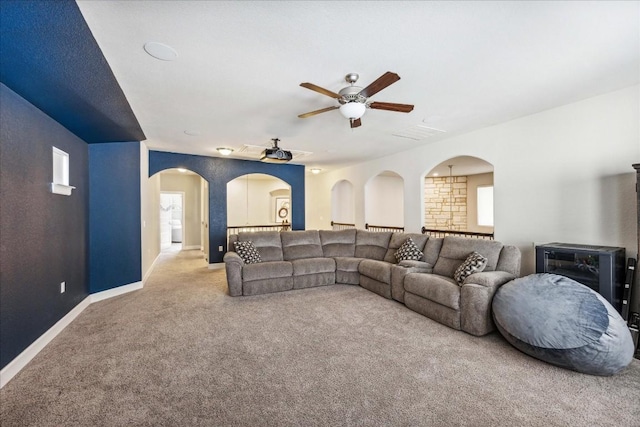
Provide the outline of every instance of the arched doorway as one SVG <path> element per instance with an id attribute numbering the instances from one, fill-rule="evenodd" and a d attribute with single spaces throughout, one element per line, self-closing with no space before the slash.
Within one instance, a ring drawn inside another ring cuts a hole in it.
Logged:
<path id="1" fill-rule="evenodd" d="M 203 206 L 208 205 L 208 194 L 201 189 L 208 183 L 199 175 L 184 168 L 170 168 L 156 174 L 159 180 L 159 230 L 161 251 L 198 250 L 202 250 L 208 259 L 204 243 L 202 239 L 207 222 L 203 218 Z M 153 175 L 148 179 L 154 179 Z"/>
<path id="2" fill-rule="evenodd" d="M 209 264 L 215 264 L 222 266 L 223 257 L 227 246 L 227 188 L 227 183 L 236 178 L 251 173 L 258 173 L 267 174 L 278 178 L 290 185 L 291 197 L 291 228 L 295 230 L 301 230 L 305 228 L 305 201 L 304 166 L 291 164 L 274 164 L 232 159 L 228 159 L 155 151 L 149 151 L 149 176 L 166 169 L 183 167 L 197 173 L 207 181 L 209 194 L 208 207 Z"/>
<path id="3" fill-rule="evenodd" d="M 462 235 L 470 234 L 486 238 L 493 238 L 494 229 L 493 212 L 493 165 L 482 159 L 470 156 L 459 156 L 445 160 L 432 169 L 425 175 L 424 184 L 424 228 L 434 235 L 458 234 Z"/>
<path id="4" fill-rule="evenodd" d="M 404 231 L 404 179 L 398 174 L 392 171 L 384 171 L 379 174 L 371 178 L 365 185 L 365 227 L 374 231 Z"/>
<path id="5" fill-rule="evenodd" d="M 235 234 L 241 231 L 278 230 L 285 228 L 290 228 L 292 214 L 291 187 L 284 181 L 271 175 L 254 173 L 240 176 L 227 183 L 227 224 L 228 234 Z"/>

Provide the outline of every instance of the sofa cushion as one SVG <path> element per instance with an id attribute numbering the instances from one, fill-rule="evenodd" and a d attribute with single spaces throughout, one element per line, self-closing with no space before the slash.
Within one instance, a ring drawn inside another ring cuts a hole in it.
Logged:
<path id="1" fill-rule="evenodd" d="M 280 233 L 284 260 L 293 260 L 307 258 L 317 258 L 323 256 L 322 248 L 318 230 L 309 230 L 305 231 L 285 231 Z"/>
<path id="2" fill-rule="evenodd" d="M 251 264 L 263 262 L 262 261 L 259 253 L 255 247 L 252 241 L 247 241 L 245 242 L 234 242 L 235 251 L 240 257 L 245 264 Z"/>
<path id="3" fill-rule="evenodd" d="M 406 240 L 395 253 L 394 255 L 397 262 L 408 260 L 420 261 L 424 255 L 409 236 Z"/>
<path id="4" fill-rule="evenodd" d="M 487 264 L 484 271 L 494 271 L 502 248 L 503 244 L 496 241 L 448 236 L 445 237 L 436 263 L 434 267 L 434 274 L 436 274 L 452 278 L 456 270 L 468 256 L 472 252 L 477 252 L 487 258 Z"/>
<path id="5" fill-rule="evenodd" d="M 487 258 L 476 252 L 472 252 L 465 260 L 456 270 L 454 273 L 454 279 L 461 285 L 468 276 L 475 273 L 481 272 L 485 269 L 487 262 Z"/>
<path id="6" fill-rule="evenodd" d="M 404 303 L 404 296 L 405 292 L 404 285 L 404 279 L 407 274 L 416 272 L 425 273 L 432 273 L 432 266 L 426 262 L 418 261 L 408 261 L 403 261 L 397 265 L 392 265 L 391 270 L 391 295 L 393 299 Z"/>
<path id="7" fill-rule="evenodd" d="M 242 232 L 238 234 L 238 241 L 242 242 L 247 241 L 252 241 L 259 253 L 263 262 L 272 261 L 283 261 L 283 255 L 281 242 L 279 232 L 275 231 L 263 231 L 261 232 Z"/>
<path id="8" fill-rule="evenodd" d="M 268 262 L 264 262 L 256 264 L 248 264 L 243 267 L 242 272 L 243 281 L 248 281 L 287 277 L 292 276 L 293 272 L 292 262 L 287 261 L 272 261 Z"/>
<path id="9" fill-rule="evenodd" d="M 429 263 L 422 261 L 408 260 L 404 260 L 398 263 L 399 268 L 400 267 L 418 269 L 422 272 L 431 273 L 433 269 L 433 265 Z"/>
<path id="10" fill-rule="evenodd" d="M 335 257 L 336 266 L 336 270 L 342 271 L 353 272 L 358 272 L 358 268 L 360 263 L 363 259 L 362 258 L 348 257 Z"/>
<path id="11" fill-rule="evenodd" d="M 360 274 L 384 283 L 389 284 L 391 283 L 391 270 L 392 264 L 382 261 L 377 260 L 363 259 L 360 263 L 358 269 Z"/>
<path id="12" fill-rule="evenodd" d="M 423 250 L 424 256 L 424 261 L 432 265 L 436 264 L 444 239 L 440 238 L 429 237 L 427 241 Z"/>
<path id="13" fill-rule="evenodd" d="M 496 270 L 508 272 L 512 274 L 517 277 L 520 275 L 521 254 L 520 250 L 516 247 L 511 245 L 504 245 L 501 251 Z"/>
<path id="14" fill-rule="evenodd" d="M 405 276 L 404 285 L 405 291 L 424 298 L 455 310 L 459 310 L 460 306 L 460 287 L 455 280 L 445 277 L 432 274 L 414 273 L 410 273 Z"/>
<path id="15" fill-rule="evenodd" d="M 387 252 L 392 232 L 371 232 L 364 230 L 357 230 L 356 235 L 356 240 L 355 257 L 360 258 L 364 258 L 374 260 L 383 260 Z"/>
<path id="16" fill-rule="evenodd" d="M 355 253 L 356 229 L 347 229 L 345 230 L 319 230 L 323 253 L 325 257 L 354 257 Z"/>
<path id="17" fill-rule="evenodd" d="M 333 273 L 336 269 L 336 264 L 334 258 L 324 258 L 314 258 L 300 259 L 291 261 L 293 268 L 293 275 L 295 276 L 324 273 Z"/>
<path id="18" fill-rule="evenodd" d="M 388 246 L 385 256 L 382 260 L 392 263 L 397 263 L 396 253 L 399 248 L 406 242 L 408 238 L 411 238 L 418 250 L 422 252 L 428 239 L 427 235 L 416 233 L 408 233 L 394 232 L 391 237 Z"/>

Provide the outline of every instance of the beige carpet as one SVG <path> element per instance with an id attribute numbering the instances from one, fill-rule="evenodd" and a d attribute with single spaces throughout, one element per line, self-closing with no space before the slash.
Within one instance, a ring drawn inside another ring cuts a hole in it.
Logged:
<path id="1" fill-rule="evenodd" d="M 521 354 L 497 334 L 479 338 L 450 329 L 357 286 L 334 286 L 252 297 L 228 297 L 223 270 L 208 270 L 197 251 L 163 254 L 144 289 L 91 305 L 0 392 L 0 425 L 5 426 L 574 426 L 640 426 L 640 361 L 636 361 L 615 377 L 594 377 L 558 368 Z"/>

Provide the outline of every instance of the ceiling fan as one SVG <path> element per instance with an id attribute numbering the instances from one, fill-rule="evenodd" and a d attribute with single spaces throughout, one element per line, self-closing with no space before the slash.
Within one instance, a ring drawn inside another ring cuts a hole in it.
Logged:
<path id="1" fill-rule="evenodd" d="M 345 80 L 351 85 L 344 88 L 337 93 L 328 90 L 311 83 L 301 83 L 300 86 L 304 87 L 335 99 L 342 105 L 338 106 L 333 106 L 298 115 L 299 118 L 305 118 L 329 111 L 339 109 L 342 115 L 350 120 L 351 129 L 361 126 L 361 118 L 364 114 L 367 108 L 408 113 L 414 109 L 414 105 L 370 101 L 369 98 L 397 81 L 401 79 L 396 73 L 386 72 L 371 84 L 364 88 L 355 85 L 359 77 L 358 73 L 350 73 L 345 76 Z"/>

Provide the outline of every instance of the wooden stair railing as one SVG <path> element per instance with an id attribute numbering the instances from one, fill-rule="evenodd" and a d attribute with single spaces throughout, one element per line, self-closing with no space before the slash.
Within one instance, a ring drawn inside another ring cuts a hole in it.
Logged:
<path id="1" fill-rule="evenodd" d="M 494 240 L 494 233 L 487 233 L 456 230 L 428 229 L 422 226 L 422 234 L 427 234 L 432 237 L 456 236 L 473 238 L 489 240 Z"/>

